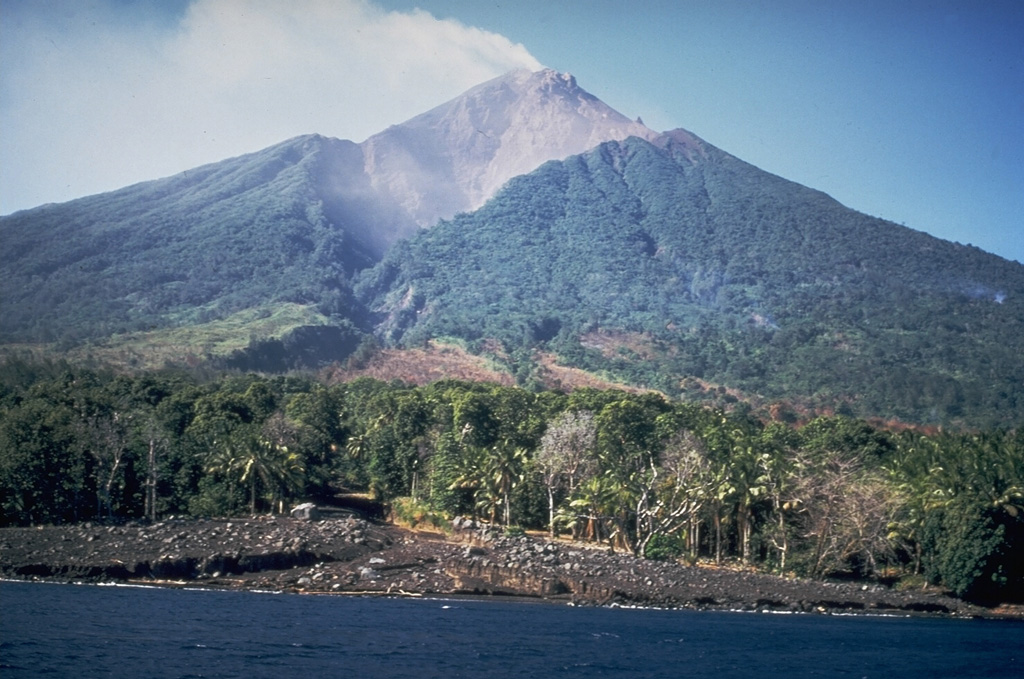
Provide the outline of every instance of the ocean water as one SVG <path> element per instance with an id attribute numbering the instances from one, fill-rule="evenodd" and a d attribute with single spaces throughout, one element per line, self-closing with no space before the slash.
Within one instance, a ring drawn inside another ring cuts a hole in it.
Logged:
<path id="1" fill-rule="evenodd" d="M 783 677 L 915 678 L 920 677 L 1024 677 L 1024 622 L 1006 621 L 768 614 L 589 608 L 503 600 L 397 599 L 9 582 L 0 582 L 0 677 L 243 677 L 356 678 L 557 677 Z"/>

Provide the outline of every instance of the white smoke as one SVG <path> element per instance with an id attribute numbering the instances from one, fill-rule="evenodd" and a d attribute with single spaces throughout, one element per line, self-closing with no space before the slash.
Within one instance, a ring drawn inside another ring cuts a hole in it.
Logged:
<path id="1" fill-rule="evenodd" d="M 538 69 L 542 66 L 524 47 L 498 35 L 418 11 L 389 13 L 364 0 L 195 0 L 169 13 L 161 3 L 128 4 L 111 0 L 3 3 L 0 27 L 0 213 L 112 189 L 259 149 L 293 136 L 314 132 L 357 141 L 447 100 L 474 85 L 516 68 Z"/>

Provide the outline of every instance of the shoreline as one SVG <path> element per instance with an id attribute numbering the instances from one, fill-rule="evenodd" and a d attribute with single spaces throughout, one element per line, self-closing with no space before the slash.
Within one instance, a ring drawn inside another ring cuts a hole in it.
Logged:
<path id="1" fill-rule="evenodd" d="M 647 605 L 611 603 L 607 604 L 582 604 L 569 601 L 541 598 L 525 595 L 484 595 L 449 593 L 428 594 L 405 592 L 343 591 L 334 592 L 281 590 L 239 589 L 196 586 L 194 582 L 88 581 L 45 578 L 32 580 L 0 577 L 0 583 L 35 585 L 105 587 L 204 592 L 257 594 L 277 596 L 291 596 L 393 599 L 397 600 L 410 599 L 439 602 L 471 602 L 485 604 L 504 602 L 520 605 L 563 606 L 573 608 L 604 608 L 613 610 L 711 612 L 749 615 L 820 616 L 898 619 L 911 619 L 925 617 L 962 621 L 983 619 L 1024 621 L 1024 617 L 1004 615 L 983 616 L 933 615 L 924 616 L 914 613 L 854 612 L 835 610 L 820 612 L 791 611 L 741 608 L 723 609 L 701 609 Z"/>
<path id="2" fill-rule="evenodd" d="M 467 520 L 456 521 L 451 535 L 417 531 L 355 518 L 303 519 L 265 516 L 233 519 L 170 519 L 156 523 L 88 524 L 0 529 L 0 577 L 12 581 L 36 581 L 213 590 L 293 593 L 309 595 L 463 598 L 626 608 L 910 617 L 1024 619 L 1024 606 L 986 608 L 962 601 L 935 590 L 896 590 L 872 583 L 820 581 L 782 577 L 747 571 L 646 560 L 589 545 L 529 536 L 508 537 Z"/>
<path id="3" fill-rule="evenodd" d="M 746 615 L 810 616 L 900 619 L 916 619 L 925 618 L 958 621 L 991 620 L 1024 622 L 1024 614 L 1017 612 L 1011 614 L 969 615 L 899 612 L 830 610 L 820 611 L 798 611 L 740 608 L 699 608 L 615 603 L 603 604 L 588 604 L 562 600 L 540 598 L 527 595 L 493 595 L 442 593 L 431 594 L 403 592 L 345 591 L 332 592 L 314 591 L 245 589 L 197 586 L 194 582 L 176 582 L 108 581 L 96 582 L 47 578 L 32 580 L 0 577 L 0 583 L 37 585 L 129 588 L 163 590 L 171 589 L 194 592 L 232 593 L 285 596 L 327 597 L 407 600 L 411 599 L 434 602 L 469 602 L 487 605 L 500 602 L 521 605 L 560 606 L 575 608 L 601 608 L 613 610 L 660 611 L 685 611 L 695 613 L 716 613 Z"/>

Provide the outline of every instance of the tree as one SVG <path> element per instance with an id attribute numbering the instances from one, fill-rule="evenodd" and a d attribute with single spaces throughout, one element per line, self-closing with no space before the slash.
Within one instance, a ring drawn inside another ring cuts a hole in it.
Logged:
<path id="1" fill-rule="evenodd" d="M 1024 436 L 1020 430 L 972 435 L 943 435 L 935 438 L 907 437 L 901 438 L 900 457 L 893 471 L 914 512 L 903 521 L 901 534 L 915 540 L 926 577 L 932 582 L 944 584 L 962 597 L 987 603 L 1004 598 L 1020 598 L 1024 584 Z"/>
<path id="2" fill-rule="evenodd" d="M 502 512 L 502 521 L 505 526 L 512 526 L 511 501 L 512 491 L 521 483 L 524 477 L 524 470 L 527 460 L 526 449 L 516 446 L 510 441 L 504 440 L 491 448 L 485 457 L 484 486 L 488 489 L 490 497 L 499 501 Z M 495 518 L 492 512 L 491 521 Z"/>
<path id="3" fill-rule="evenodd" d="M 745 437 L 749 438 L 753 435 L 746 431 L 745 422 L 738 424 L 720 411 L 711 411 L 711 415 L 701 422 L 700 436 L 707 448 L 710 461 L 709 480 L 705 510 L 710 517 L 714 531 L 713 551 L 716 564 L 722 562 L 724 542 L 723 526 L 734 512 L 732 501 L 736 491 L 736 484 L 733 477 L 732 460 L 732 453 L 739 444 L 737 439 Z"/>
<path id="4" fill-rule="evenodd" d="M 129 451 L 128 415 L 114 410 L 107 412 L 82 413 L 77 429 L 79 443 L 94 460 L 93 467 L 98 489 L 97 502 L 97 514 L 105 514 L 108 518 L 113 516 L 113 488 L 123 474 L 125 458 Z"/>
<path id="5" fill-rule="evenodd" d="M 371 395 L 356 411 L 349 441 L 349 452 L 362 457 L 371 490 L 378 498 L 386 500 L 409 494 L 417 489 L 422 471 L 433 452 L 432 407 L 418 390 L 402 388 L 389 388 Z"/>
<path id="6" fill-rule="evenodd" d="M 961 497 L 930 515 L 924 530 L 924 540 L 927 553 L 925 574 L 931 581 L 943 584 L 951 589 L 956 596 L 983 604 L 995 604 L 1006 598 L 1020 598 L 1021 568 L 1019 558 L 1024 547 L 1021 543 L 1022 531 L 1021 522 L 1015 519 L 1009 522 L 999 516 L 998 511 L 975 504 L 969 498 Z"/>
<path id="7" fill-rule="evenodd" d="M 487 497 L 485 510 L 493 521 L 496 511 L 491 511 L 496 505 L 496 492 L 491 488 L 484 488 L 489 478 L 484 474 L 485 454 L 482 448 L 468 444 L 465 439 L 469 429 L 467 424 L 447 448 L 446 453 L 451 456 L 451 481 L 447 490 L 467 492 L 472 499 L 472 510 L 474 519 L 479 515 L 478 511 L 485 503 L 482 498 Z"/>
<path id="8" fill-rule="evenodd" d="M 711 466 L 704 443 L 691 432 L 683 430 L 670 440 L 661 453 L 658 464 L 652 464 L 637 501 L 637 554 L 646 555 L 648 546 L 654 540 L 686 529 L 689 545 L 692 552 L 699 537 L 699 524 L 698 513 L 704 504 L 712 487 Z"/>
<path id="9" fill-rule="evenodd" d="M 250 513 L 255 514 L 257 510 L 258 491 L 261 483 L 268 496 L 271 511 L 293 491 L 301 488 L 304 470 L 300 456 L 286 447 L 271 440 L 252 426 L 240 429 L 224 442 L 219 450 L 209 461 L 208 470 L 215 473 L 222 473 L 248 487 L 249 495 Z"/>
<path id="10" fill-rule="evenodd" d="M 92 515 L 96 505 L 91 489 L 92 479 L 87 470 L 87 459 L 77 450 L 74 412 L 69 408 L 38 396 L 25 400 L 4 412 L 0 422 L 0 506 L 3 524 L 30 524 L 81 520 Z"/>
<path id="11" fill-rule="evenodd" d="M 727 483 L 728 498 L 734 503 L 737 529 L 742 563 L 747 564 L 750 559 L 750 542 L 753 529 L 754 513 L 754 505 L 765 493 L 765 482 L 763 458 L 764 454 L 760 452 L 755 441 L 738 432 L 729 460 L 729 471 Z"/>
<path id="12" fill-rule="evenodd" d="M 144 511 L 144 516 L 151 521 L 155 521 L 157 517 L 157 510 L 158 492 L 160 477 L 160 462 L 158 454 L 167 449 L 168 441 L 166 430 L 161 424 L 155 412 L 145 414 L 140 432 L 146 444 L 146 469 Z"/>
<path id="13" fill-rule="evenodd" d="M 800 429 L 799 434 L 804 450 L 827 450 L 844 454 L 850 457 L 858 457 L 867 462 L 885 458 L 895 449 L 890 433 L 876 428 L 861 420 L 843 416 L 823 416 L 810 421 Z"/>
<path id="14" fill-rule="evenodd" d="M 540 447 L 534 458 L 534 465 L 547 492 L 549 516 L 549 536 L 555 537 L 555 499 L 557 494 L 563 491 L 571 497 L 582 478 L 592 475 L 596 467 L 595 445 L 597 440 L 593 414 L 588 411 L 574 412 L 568 410 L 550 425 L 542 438 Z"/>
<path id="15" fill-rule="evenodd" d="M 435 453 L 430 462 L 427 489 L 430 505 L 435 508 L 452 516 L 467 513 L 475 514 L 473 495 L 475 488 L 462 485 L 460 476 L 462 467 L 463 447 L 455 433 L 447 429 L 439 435 L 435 447 Z"/>
<path id="16" fill-rule="evenodd" d="M 790 527 L 787 519 L 797 511 L 801 503 L 796 488 L 795 480 L 800 471 L 798 458 L 789 445 L 792 440 L 792 431 L 779 423 L 771 423 L 761 435 L 763 453 L 759 458 L 765 493 L 771 504 L 772 519 L 766 530 L 766 537 L 778 553 L 778 570 L 785 573 L 790 546 Z"/>
<path id="17" fill-rule="evenodd" d="M 581 533 L 584 538 L 598 543 L 607 538 L 614 549 L 613 532 L 608 525 L 617 509 L 616 502 L 616 490 L 608 476 L 597 474 L 585 479 L 577 488 L 569 503 L 572 514 L 571 519 L 574 524 L 574 534 Z M 581 521 L 585 522 L 583 526 L 577 525 Z"/>
<path id="18" fill-rule="evenodd" d="M 624 395 L 621 399 L 607 404 L 596 417 L 598 448 L 602 473 L 607 481 L 607 490 L 613 499 L 614 536 L 619 545 L 636 553 L 636 506 L 643 498 L 643 490 L 654 462 L 657 443 L 655 419 L 668 408 L 661 397 Z"/>
<path id="19" fill-rule="evenodd" d="M 806 568 L 810 576 L 818 577 L 833 571 L 850 570 L 860 575 L 874 575 L 878 570 L 878 559 L 893 555 L 889 534 L 891 526 L 900 510 L 899 498 L 879 472 L 865 468 L 862 459 L 833 452 L 818 453 L 818 459 L 805 459 L 800 462 L 801 475 L 797 480 L 797 493 L 801 501 L 797 520 L 801 538 L 806 544 Z"/>
<path id="20" fill-rule="evenodd" d="M 344 405 L 342 396 L 336 388 L 329 389 L 319 385 L 314 385 L 309 391 L 296 394 L 287 404 L 285 413 L 288 418 L 307 427 L 310 433 L 309 450 L 311 460 L 321 465 L 328 464 L 336 451 L 345 444 L 349 432 L 343 420 Z"/>

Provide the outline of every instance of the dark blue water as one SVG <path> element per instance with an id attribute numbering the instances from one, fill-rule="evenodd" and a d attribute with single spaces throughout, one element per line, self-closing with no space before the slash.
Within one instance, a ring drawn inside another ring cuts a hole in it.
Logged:
<path id="1" fill-rule="evenodd" d="M 268 677 L 443 678 L 466 677 L 785 677 L 913 678 L 918 677 L 1024 677 L 1024 624 L 1013 622 L 861 617 L 838 617 L 583 608 L 499 601 L 383 599 L 0 582 L 0 677 Z"/>

